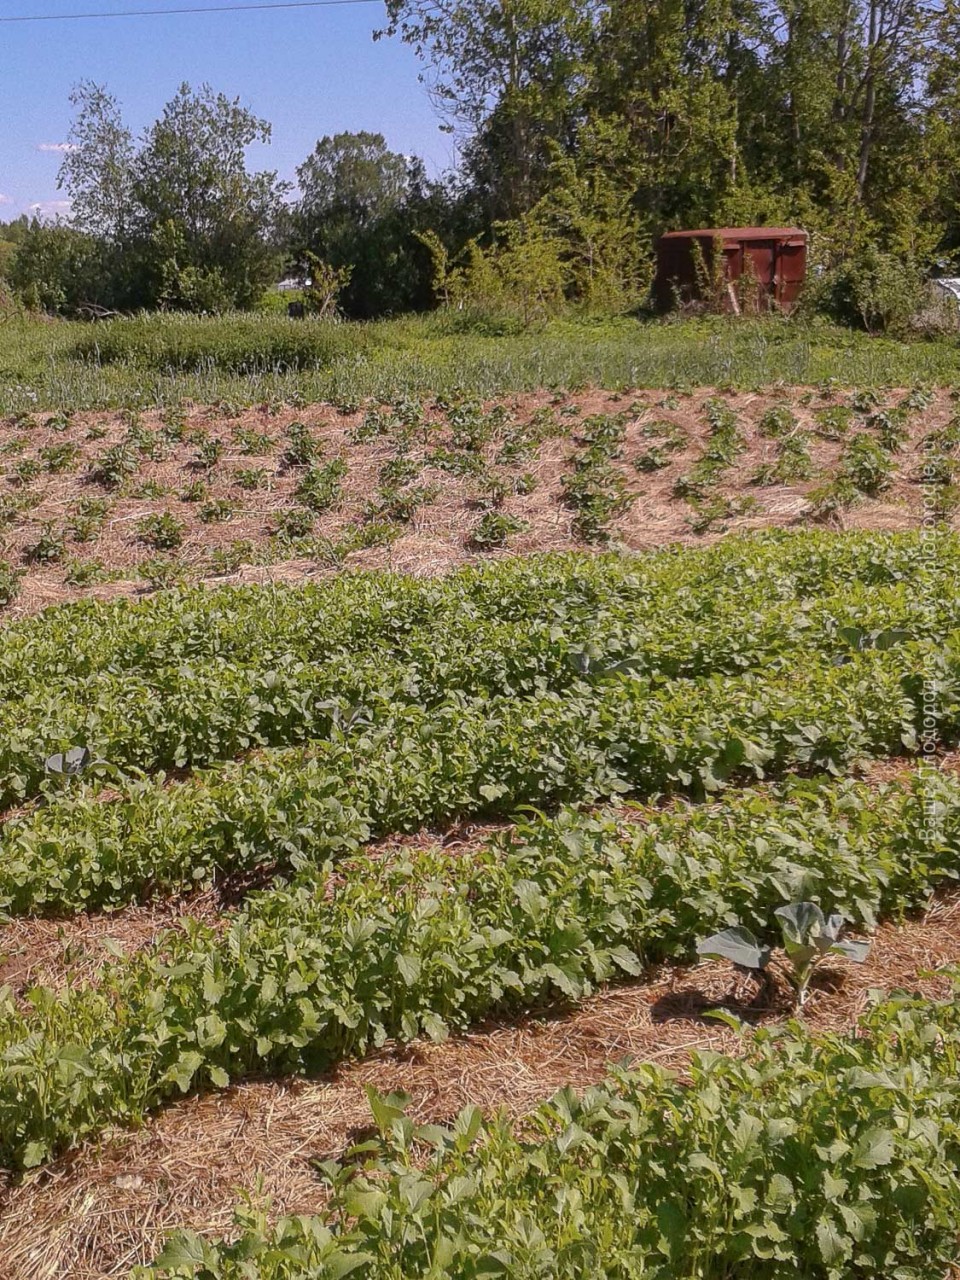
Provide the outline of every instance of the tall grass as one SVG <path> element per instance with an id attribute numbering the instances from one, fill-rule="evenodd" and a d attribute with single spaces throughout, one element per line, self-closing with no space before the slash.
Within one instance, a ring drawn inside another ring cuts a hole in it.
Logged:
<path id="1" fill-rule="evenodd" d="M 102 408 L 172 403 L 181 401 L 253 403 L 271 399 L 350 402 L 466 391 L 489 396 L 538 388 L 735 386 L 749 388 L 784 382 L 796 385 L 833 381 L 846 386 L 960 383 L 960 345 L 951 340 L 910 343 L 871 337 L 832 326 L 779 319 L 648 322 L 626 319 L 601 322 L 555 321 L 542 330 L 500 335 L 475 331 L 444 313 L 355 325 L 290 320 L 283 315 L 249 314 L 218 317 L 144 316 L 96 324 L 18 319 L 0 325 L 0 414 L 50 408 Z"/>

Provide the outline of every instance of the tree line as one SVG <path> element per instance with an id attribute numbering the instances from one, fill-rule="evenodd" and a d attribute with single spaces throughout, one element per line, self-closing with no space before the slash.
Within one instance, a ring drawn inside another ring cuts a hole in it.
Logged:
<path id="1" fill-rule="evenodd" d="M 398 38 L 415 47 L 443 127 L 458 134 L 462 159 L 457 171 L 432 180 L 419 159 L 391 152 L 380 133 L 344 133 L 322 138 L 297 171 L 297 187 L 248 166 L 248 147 L 269 138 L 271 126 L 235 99 L 184 84 L 142 136 L 134 137 L 116 101 L 103 86 L 82 83 L 72 95 L 75 117 L 59 180 L 72 205 L 69 220 L 56 224 L 22 221 L 0 229 L 0 272 L 26 303 L 52 311 L 152 308 L 212 310 L 254 306 L 283 271 L 300 270 L 314 280 L 314 301 L 360 318 L 420 309 L 446 300 L 529 316 L 572 304 L 606 312 L 639 306 L 649 287 L 654 238 L 664 229 L 731 224 L 800 224 L 812 233 L 820 299 L 838 313 L 857 311 L 857 291 L 871 290 L 902 309 L 926 271 L 949 268 L 960 250 L 960 0 L 402 0 L 387 0 L 387 25 L 375 38 Z"/>

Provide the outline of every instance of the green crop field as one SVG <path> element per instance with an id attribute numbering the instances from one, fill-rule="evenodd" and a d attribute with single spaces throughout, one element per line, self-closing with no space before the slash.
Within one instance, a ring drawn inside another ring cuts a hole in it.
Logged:
<path id="1" fill-rule="evenodd" d="M 0 332 L 0 516 L 6 541 L 0 566 L 0 1272 L 25 1279 L 150 1275 L 225 1280 L 655 1277 L 659 1280 L 946 1279 L 960 1236 L 956 885 L 960 872 L 960 553 L 955 343 L 896 343 L 802 322 L 552 323 L 539 333 L 478 333 L 447 314 L 364 325 L 157 317 L 85 325 L 10 321 Z M 248 1128 L 271 1148 L 243 1148 Z"/>

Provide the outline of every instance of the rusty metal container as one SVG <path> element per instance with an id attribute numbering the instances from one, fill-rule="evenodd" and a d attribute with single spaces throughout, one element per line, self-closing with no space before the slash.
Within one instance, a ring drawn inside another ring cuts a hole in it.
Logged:
<path id="1" fill-rule="evenodd" d="M 657 267 L 653 294 L 658 307 L 664 310 L 687 303 L 710 300 L 704 293 L 719 293 L 719 301 L 726 310 L 751 312 L 775 309 L 788 312 L 796 302 L 805 277 L 808 236 L 802 229 L 791 227 L 734 227 L 668 232 L 657 241 Z M 722 255 L 722 266 L 715 261 L 718 253 Z M 697 269 L 701 258 L 703 269 Z"/>

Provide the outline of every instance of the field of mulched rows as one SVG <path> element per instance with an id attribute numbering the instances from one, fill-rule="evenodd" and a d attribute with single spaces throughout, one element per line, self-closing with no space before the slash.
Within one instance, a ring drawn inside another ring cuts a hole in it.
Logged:
<path id="1" fill-rule="evenodd" d="M 783 529 L 654 551 L 496 557 L 440 577 L 358 572 L 312 583 L 192 587 L 69 604 L 9 622 L 0 633 L 0 977 L 1 1271 L 19 1278 L 125 1276 L 159 1255 L 161 1274 L 204 1277 L 618 1277 L 945 1276 L 956 1254 L 960 1205 L 960 1015 L 949 967 L 960 963 L 960 782 L 951 753 L 960 725 L 960 542 L 943 519 L 922 531 Z M 782 950 L 764 979 L 695 956 L 697 940 L 735 924 L 778 946 L 777 908 L 812 901 L 873 944 L 863 967 L 830 954 L 798 1015 Z M 593 421 L 592 466 L 619 466 L 621 442 L 607 414 Z M 950 458 L 950 420 L 929 426 Z M 702 453 L 727 430 L 716 409 Z"/>
<path id="2" fill-rule="evenodd" d="M 632 549 L 713 540 L 721 533 L 773 527 L 915 528 L 925 513 L 951 522 L 958 496 L 954 475 L 960 428 L 952 395 L 923 389 L 845 391 L 826 386 L 748 392 L 680 391 L 526 393 L 493 401 L 460 396 L 379 403 L 246 408 L 229 404 L 120 412 L 22 413 L 7 420 L 0 434 L 0 604 L 13 617 L 74 598 L 139 594 L 185 582 L 300 580 L 353 569 L 387 567 L 417 573 L 441 571 L 481 557 L 611 545 Z"/>

